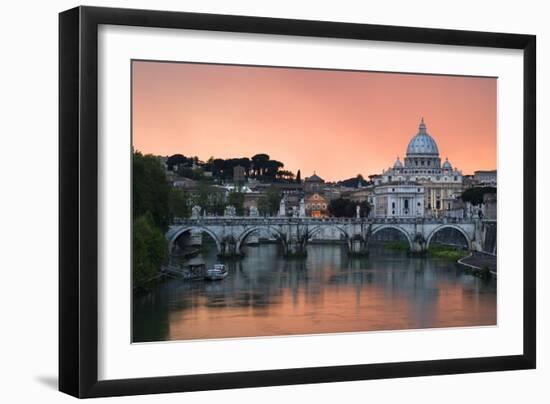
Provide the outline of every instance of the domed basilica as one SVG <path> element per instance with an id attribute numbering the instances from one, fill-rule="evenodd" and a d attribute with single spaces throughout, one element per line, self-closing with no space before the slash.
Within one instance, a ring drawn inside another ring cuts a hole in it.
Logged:
<path id="1" fill-rule="evenodd" d="M 375 207 L 374 215 L 381 217 L 416 217 L 420 216 L 435 217 L 443 215 L 445 210 L 451 209 L 451 203 L 463 191 L 463 176 L 461 171 L 453 167 L 447 158 L 442 164 L 437 144 L 433 137 L 428 134 L 426 126 L 422 117 L 419 127 L 418 132 L 409 142 L 403 164 L 398 156 L 392 167 L 370 178 L 374 181 Z"/>

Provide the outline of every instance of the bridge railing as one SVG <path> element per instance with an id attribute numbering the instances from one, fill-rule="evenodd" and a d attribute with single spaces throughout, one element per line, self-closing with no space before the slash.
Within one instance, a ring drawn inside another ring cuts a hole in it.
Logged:
<path id="1" fill-rule="evenodd" d="M 195 224 L 200 223 L 205 225 L 224 224 L 271 224 L 275 225 L 288 224 L 359 224 L 363 223 L 368 224 L 449 224 L 455 223 L 460 224 L 474 223 L 477 219 L 441 218 L 343 218 L 331 217 L 325 218 L 303 217 L 298 217 L 260 216 L 256 217 L 250 216 L 203 216 L 196 218 L 175 218 L 171 221 L 173 225 Z"/>

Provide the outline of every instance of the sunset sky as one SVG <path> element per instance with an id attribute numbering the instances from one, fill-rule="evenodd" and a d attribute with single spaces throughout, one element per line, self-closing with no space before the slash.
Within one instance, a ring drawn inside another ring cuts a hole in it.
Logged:
<path id="1" fill-rule="evenodd" d="M 344 179 L 361 173 L 365 176 L 378 173 L 392 165 L 398 155 L 403 160 L 408 142 L 417 132 L 420 118 L 424 117 L 428 132 L 437 142 L 442 160 L 446 157 L 466 175 L 477 169 L 496 169 L 496 102 L 497 78 L 485 78 L 278 68 L 133 61 L 133 145 L 138 151 L 160 155 L 184 154 L 206 160 L 212 156 L 217 158 L 250 157 L 258 153 L 266 153 L 285 164 L 285 169 L 295 172 L 300 168 L 303 179 L 315 172 L 328 181 Z"/>

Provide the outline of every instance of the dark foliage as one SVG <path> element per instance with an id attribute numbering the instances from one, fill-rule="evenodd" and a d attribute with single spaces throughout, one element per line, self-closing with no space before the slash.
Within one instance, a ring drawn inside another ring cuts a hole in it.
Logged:
<path id="1" fill-rule="evenodd" d="M 492 194 L 496 193 L 496 188 L 492 187 L 474 187 L 466 190 L 462 193 L 461 198 L 464 202 L 469 202 L 473 205 L 477 206 L 483 204 L 483 196 L 486 194 Z"/>
<path id="2" fill-rule="evenodd" d="M 371 208 L 367 201 L 360 202 L 356 202 L 352 201 L 343 198 L 339 198 L 331 201 L 328 206 L 328 209 L 331 215 L 335 217 L 346 217 L 351 218 L 356 216 L 356 207 L 360 205 L 360 217 L 367 217 L 369 213 Z"/>
<path id="3" fill-rule="evenodd" d="M 271 215 L 275 214 L 278 210 L 279 206 L 282 196 L 279 190 L 274 187 L 270 187 L 267 191 L 266 194 L 259 198 L 258 203 L 258 209 L 261 215 Z"/>
<path id="4" fill-rule="evenodd" d="M 167 182 L 163 167 L 158 157 L 150 155 L 143 155 L 139 152 L 135 152 L 133 156 L 133 215 L 134 219 L 147 213 L 151 214 L 154 224 L 162 231 L 166 231 L 168 226 L 170 215 L 169 206 L 169 202 L 171 187 Z"/>
<path id="5" fill-rule="evenodd" d="M 144 287 L 158 272 L 167 255 L 167 242 L 162 232 L 155 225 L 151 214 L 147 213 L 134 219 L 132 234 L 132 244 L 133 248 L 132 261 L 133 274 L 132 278 L 134 287 Z"/>

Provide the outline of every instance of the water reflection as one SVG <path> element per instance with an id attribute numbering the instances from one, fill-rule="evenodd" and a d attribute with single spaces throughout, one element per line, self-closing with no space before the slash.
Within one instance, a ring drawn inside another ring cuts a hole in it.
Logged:
<path id="1" fill-rule="evenodd" d="M 373 251 L 369 259 L 349 258 L 340 245 L 310 245 L 307 260 L 286 260 L 281 257 L 278 246 L 272 243 L 247 248 L 245 259 L 226 263 L 230 274 L 225 280 L 215 282 L 170 280 L 158 285 L 149 293 L 134 297 L 133 333 L 135 342 L 192 339 L 301 334 L 461 326 L 496 325 L 496 284 L 495 280 L 485 281 L 467 274 L 454 263 L 441 260 L 409 258 L 401 252 Z M 214 250 L 202 255 L 209 266 L 217 262 Z"/>

